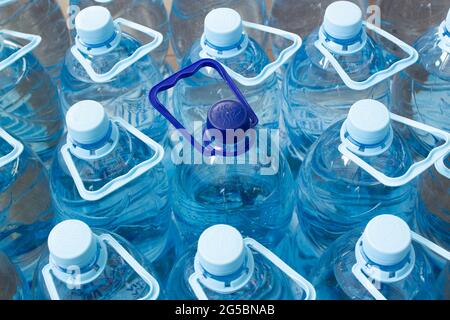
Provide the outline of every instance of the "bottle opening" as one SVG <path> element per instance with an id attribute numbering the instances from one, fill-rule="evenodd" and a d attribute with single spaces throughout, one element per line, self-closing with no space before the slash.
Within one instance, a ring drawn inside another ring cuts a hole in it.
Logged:
<path id="1" fill-rule="evenodd" d="M 244 131 L 249 130 L 251 123 L 246 107 L 241 104 L 240 102 L 232 100 L 224 100 L 219 102 L 212 106 L 208 112 L 207 119 L 207 129 L 215 129 L 219 130 L 224 133 L 228 130 L 236 130 L 240 129 Z"/>
<path id="2" fill-rule="evenodd" d="M 48 245 L 51 261 L 54 265 L 63 270 L 68 270 L 76 268 L 80 270 L 90 266 L 96 261 L 98 246 L 99 246 L 98 241 L 89 227 L 83 222 L 76 220 L 66 220 L 55 226 L 50 233 L 48 239 Z"/>
<path id="3" fill-rule="evenodd" d="M 204 23 L 204 34 L 207 44 L 214 48 L 217 48 L 225 51 L 234 48 L 243 42 L 243 36 L 244 38 L 242 18 L 237 11 L 227 8 L 219 8 L 213 10 L 207 14 Z"/>
<path id="4" fill-rule="evenodd" d="M 353 43 L 357 41 L 361 38 L 361 34 L 363 30 L 362 10 L 354 3 L 346 1 L 336 1 L 328 6 L 326 10 L 322 27 L 327 36 L 331 37 L 332 39 L 350 42 L 354 39 Z"/>
<path id="5" fill-rule="evenodd" d="M 234 273 L 240 269 L 244 263 L 245 259 L 245 247 L 243 238 L 239 232 L 239 231 L 232 227 L 225 225 L 216 225 L 205 230 L 199 238 L 197 253 L 200 264 L 209 274 L 216 276 L 226 276 Z"/>
<path id="6" fill-rule="evenodd" d="M 353 142 L 361 146 L 369 147 L 372 146 L 377 146 L 386 142 L 392 133 L 391 120 L 389 111 L 385 105 L 375 100 L 362 100 L 355 103 L 351 108 L 344 124 L 347 135 Z"/>
<path id="7" fill-rule="evenodd" d="M 89 48 L 95 48 L 103 46 L 112 42 L 117 37 L 117 31 L 110 12 L 105 8 L 101 6 L 92 6 L 82 10 L 75 18 L 75 25 L 79 41 L 85 46 Z"/>
<path id="8" fill-rule="evenodd" d="M 404 220 L 392 215 L 381 215 L 372 219 L 365 228 L 362 238 L 362 248 L 365 255 L 372 261 L 379 265 L 386 266 L 391 266 L 399 264 L 406 258 L 408 257 L 412 246 L 412 241 L 411 230 Z"/>
<path id="9" fill-rule="evenodd" d="M 238 290 L 247 284 L 253 273 L 254 265 L 253 256 L 249 248 L 246 247 L 244 240 L 239 231 L 232 227 L 227 225 L 216 225 L 205 230 L 199 238 L 195 263 L 196 272 L 203 276 L 199 279 L 203 285 L 211 290 L 221 293 L 230 293 Z"/>
<path id="10" fill-rule="evenodd" d="M 72 141 L 74 143 L 78 146 L 83 147 L 86 149 L 94 149 L 96 145 L 99 147 L 110 138 L 112 129 L 112 124 L 103 107 L 100 103 L 90 100 L 86 100 L 77 103 L 70 108 L 66 116 L 66 122 L 68 130 L 68 135 Z"/>

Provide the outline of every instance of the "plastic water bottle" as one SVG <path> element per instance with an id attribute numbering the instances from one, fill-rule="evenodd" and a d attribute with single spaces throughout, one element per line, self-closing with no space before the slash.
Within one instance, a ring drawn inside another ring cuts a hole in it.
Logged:
<path id="1" fill-rule="evenodd" d="M 269 25 L 292 32 L 301 36 L 306 36 L 313 32 L 316 28 L 320 27 L 320 23 L 323 18 L 326 8 L 335 0 L 273 0 L 269 21 Z M 272 47 L 275 54 L 279 53 L 286 44 L 280 39 L 273 39 Z M 360 6 L 362 11 L 366 12 L 366 0 L 352 0 L 352 2 Z"/>
<path id="2" fill-rule="evenodd" d="M 149 54 L 158 66 L 162 65 L 168 50 L 170 38 L 169 25 L 169 18 L 163 0 L 136 0 L 132 1 L 112 0 L 71 0 L 67 11 L 70 18 L 73 35 L 73 39 L 76 35 L 75 28 L 75 18 L 81 10 L 91 6 L 102 6 L 108 9 L 114 18 L 123 18 L 153 29 L 161 33 L 164 38 L 162 44 L 156 49 Z M 127 29 L 126 31 L 136 39 L 143 43 L 148 42 L 148 37 L 139 32 Z"/>
<path id="3" fill-rule="evenodd" d="M 66 21 L 56 0 L 42 0 L 38 1 L 20 0 L 5 0 L 0 2 L 0 28 L 4 28 L 21 32 L 35 34 L 41 36 L 43 40 L 41 44 L 34 52 L 39 61 L 49 72 L 52 78 L 56 80 L 59 76 L 65 52 L 69 48 L 70 42 L 69 32 L 66 25 Z"/>
<path id="4" fill-rule="evenodd" d="M 244 239 L 239 231 L 228 225 L 215 225 L 204 231 L 199 239 L 197 248 L 193 247 L 180 259 L 174 267 L 169 278 L 167 293 L 169 298 L 177 300 L 207 299 L 214 300 L 310 300 L 315 299 L 315 291 L 312 285 L 269 250 L 251 238 Z"/>
<path id="5" fill-rule="evenodd" d="M 446 159 L 427 171 L 420 177 L 418 185 L 419 193 L 419 206 L 416 217 L 418 232 L 445 249 L 450 251 L 450 236 L 448 230 L 450 230 L 450 205 L 448 196 L 450 191 L 450 157 L 447 157 Z M 430 253 L 430 259 L 438 269 L 442 269 L 446 262 L 439 256 Z"/>
<path id="6" fill-rule="evenodd" d="M 203 36 L 197 38 L 181 63 L 182 67 L 186 67 L 202 58 L 212 58 L 222 63 L 230 76 L 239 83 L 239 87 L 258 116 L 260 125 L 269 128 L 279 128 L 279 118 L 283 101 L 281 89 L 277 80 L 276 71 L 301 46 L 301 39 L 297 36 L 278 30 L 268 29 L 264 26 L 245 23 L 237 11 L 227 8 L 220 8 L 210 11 L 205 19 Z M 192 129 L 194 121 L 206 121 L 208 108 L 219 100 L 232 98 L 234 94 L 224 86 L 219 75 L 212 69 L 205 69 L 198 73 L 188 81 L 181 82 L 174 88 L 174 108 L 176 116 L 185 124 L 188 129 Z M 247 30 L 259 30 L 265 33 L 272 32 L 295 41 L 293 45 L 288 48 L 284 59 L 279 58 L 272 64 L 268 55 L 257 41 L 247 35 Z M 267 70 L 269 64 L 271 64 L 270 71 Z"/>
<path id="7" fill-rule="evenodd" d="M 386 214 L 375 217 L 368 223 L 363 232 L 359 229 L 355 229 L 339 238 L 326 252 L 321 259 L 312 282 L 317 290 L 317 298 L 329 300 L 369 300 L 373 299 L 406 300 L 413 300 L 434 299 L 438 294 L 434 286 L 435 282 L 431 267 L 426 258 L 425 249 L 432 248 L 443 254 L 449 259 L 450 253 L 411 231 L 406 222 L 395 216 Z"/>
<path id="8" fill-rule="evenodd" d="M 449 3 L 445 0 L 420 0 L 400 1 L 378 0 L 374 3 L 379 6 L 381 10 L 381 21 L 383 29 L 399 37 L 408 43 L 413 44 L 419 36 L 423 34 L 433 26 L 442 22 L 445 18 L 446 13 L 449 8 Z"/>
<path id="9" fill-rule="evenodd" d="M 0 248 L 21 270 L 27 281 L 31 280 L 40 252 L 45 244 L 46 239 L 54 223 L 54 210 L 52 206 L 47 173 L 43 165 L 36 155 L 24 144 L 0 128 Z"/>
<path id="10" fill-rule="evenodd" d="M 392 212 L 411 224 L 416 207 L 417 195 L 416 183 L 412 182 L 396 187 L 386 186 L 341 152 L 343 142 L 353 147 L 348 141 L 353 141 L 354 149 L 368 164 L 387 175 L 396 176 L 404 174 L 413 164 L 412 156 L 407 144 L 399 134 L 391 122 L 390 115 L 386 107 L 379 102 L 372 100 L 363 100 L 354 104 L 351 108 L 346 121 L 339 121 L 328 129 L 311 148 L 300 170 L 298 178 L 298 200 L 299 230 L 297 238 L 299 250 L 299 269 L 303 272 L 309 273 L 321 255 L 333 241 L 343 234 L 355 228 L 364 226 L 373 217 L 386 212 Z"/>
<path id="11" fill-rule="evenodd" d="M 102 105 L 94 101 L 83 101 L 74 105 L 67 114 L 66 119 L 68 131 L 66 139 L 59 147 L 51 169 L 50 180 L 53 201 L 60 220 L 75 219 L 86 222 L 89 226 L 108 230 L 122 236 L 138 248 L 151 263 L 161 258 L 163 266 L 173 258 L 170 227 L 171 221 L 171 211 L 169 185 L 164 167 L 161 162 L 165 152 L 160 145 L 124 121 L 120 118 L 109 119 Z"/>
<path id="12" fill-rule="evenodd" d="M 450 105 L 450 63 L 448 57 L 450 53 L 450 14 L 448 2 L 446 10 L 448 14 L 447 18 L 442 20 L 417 40 L 414 46 L 420 55 L 419 63 L 411 68 L 406 70 L 394 78 L 393 89 L 393 100 L 396 113 L 406 116 L 418 121 L 446 131 L 450 131 L 450 113 L 448 112 Z M 424 131 L 415 130 L 410 130 L 405 133 L 417 153 L 421 156 L 426 157 L 432 148 L 442 142 Z"/>
<path id="13" fill-rule="evenodd" d="M 208 0 L 204 1 L 178 0 L 173 0 L 170 17 L 170 21 L 172 33 L 172 45 L 179 64 L 188 53 L 193 45 L 201 36 L 203 32 L 203 24 L 205 17 L 211 10 L 224 7 L 231 8 L 237 11 L 245 20 L 260 24 L 264 24 L 267 19 L 266 4 L 265 0 L 253 0 L 249 1 L 231 0 Z M 261 34 L 252 34 L 252 37 L 257 36 L 260 43 L 264 40 Z"/>
<path id="14" fill-rule="evenodd" d="M 78 220 L 66 220 L 54 227 L 48 238 L 48 249 L 42 255 L 33 280 L 33 299 L 44 300 L 152 300 L 161 298 L 161 288 L 150 265 L 145 260 L 142 255 L 125 240 L 119 236 L 100 229 L 92 229 L 84 223 Z"/>
<path id="15" fill-rule="evenodd" d="M 391 35 L 383 35 L 407 52 L 407 57 L 397 59 L 396 64 L 389 64 L 385 59 L 383 47 L 372 38 L 371 34 L 382 34 L 382 31 L 373 24 L 363 23 L 363 15 L 361 9 L 353 3 L 346 1 L 337 1 L 328 6 L 325 12 L 322 26 L 311 33 L 305 40 L 303 47 L 299 50 L 286 72 L 284 80 L 284 94 L 288 105 L 284 113 L 284 121 L 286 125 L 290 143 L 286 148 L 287 158 L 295 174 L 303 160 L 307 151 L 310 147 L 326 129 L 339 120 L 344 119 L 352 104 L 361 99 L 374 99 L 386 104 L 390 102 L 390 82 L 389 77 L 414 63 L 417 59 L 417 52 Z"/>
<path id="16" fill-rule="evenodd" d="M 0 124 L 4 129 L 17 136 L 30 146 L 45 162 L 49 160 L 63 132 L 64 127 L 62 114 L 59 103 L 58 92 L 49 75 L 34 56 L 35 51 L 40 45 L 41 40 L 39 36 L 3 29 L 0 33 Z"/>
<path id="17" fill-rule="evenodd" d="M 62 72 L 61 85 L 61 96 L 63 109 L 66 113 L 70 106 L 82 100 L 92 99 L 103 104 L 109 115 L 120 117 L 159 143 L 164 144 L 166 139 L 167 124 L 165 120 L 151 108 L 148 101 L 147 94 L 149 88 L 162 79 L 161 73 L 148 54 L 158 47 L 162 41 L 162 35 L 158 32 L 130 21 L 120 18 L 114 21 L 106 7 L 94 6 L 82 10 L 75 18 L 77 34 L 75 46 L 67 52 L 66 59 Z M 142 44 L 126 32 L 120 31 L 122 27 L 127 27 L 153 38 L 150 43 Z"/>
<path id="18" fill-rule="evenodd" d="M 30 294 L 28 286 L 22 274 L 16 267 L 8 258 L 4 253 L 0 252 L 0 301 L 7 300 L 25 300 L 30 298 Z"/>
<path id="19" fill-rule="evenodd" d="M 209 59 L 203 59 L 190 66 L 181 70 L 151 89 L 150 99 L 154 107 L 166 117 L 177 130 L 177 142 L 171 155 L 176 166 L 172 184 L 173 190 L 173 209 L 182 236 L 186 243 L 191 244 L 197 240 L 201 232 L 212 225 L 225 223 L 237 228 L 245 236 L 252 237 L 274 251 L 287 234 L 293 214 L 295 197 L 293 179 L 288 165 L 279 151 L 277 130 L 271 130 L 257 127 L 258 118 L 236 85 L 219 62 Z M 205 125 L 201 124 L 191 133 L 169 111 L 158 99 L 158 95 L 174 86 L 182 79 L 190 78 L 204 68 L 211 68 L 223 76 L 224 81 L 235 94 L 234 100 L 222 100 L 211 106 L 208 112 L 208 118 Z M 237 134 L 234 138 L 228 135 Z M 283 258 L 285 253 L 279 253 Z"/>

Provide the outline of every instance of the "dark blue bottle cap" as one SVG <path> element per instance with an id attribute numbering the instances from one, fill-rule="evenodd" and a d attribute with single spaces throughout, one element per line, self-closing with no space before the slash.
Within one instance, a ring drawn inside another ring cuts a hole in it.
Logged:
<path id="1" fill-rule="evenodd" d="M 234 130 L 241 129 L 245 131 L 249 129 L 251 125 L 249 116 L 246 107 L 237 101 L 231 100 L 223 100 L 218 102 L 210 108 L 207 117 L 206 129 L 215 129 L 220 130 L 224 135 L 227 129 L 230 130 Z"/>

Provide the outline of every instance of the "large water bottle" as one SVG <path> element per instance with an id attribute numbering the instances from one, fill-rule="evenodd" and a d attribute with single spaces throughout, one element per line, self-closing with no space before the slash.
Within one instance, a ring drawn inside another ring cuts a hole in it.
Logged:
<path id="1" fill-rule="evenodd" d="M 239 83 L 239 87 L 257 115 L 261 126 L 272 128 L 278 128 L 283 96 L 277 80 L 276 71 L 301 47 L 301 40 L 298 36 L 276 29 L 243 21 L 238 12 L 228 8 L 221 8 L 210 11 L 205 19 L 203 36 L 199 36 L 195 41 L 192 47 L 187 53 L 181 64 L 184 67 L 188 66 L 202 58 L 212 58 L 222 63 L 229 75 Z M 174 110 L 177 117 L 182 120 L 188 129 L 193 129 L 194 121 L 206 121 L 208 110 L 217 100 L 232 99 L 235 94 L 224 85 L 219 75 L 212 69 L 204 69 L 187 81 L 181 82 L 174 88 Z M 248 30 L 258 30 L 268 34 L 273 33 L 284 38 L 288 38 L 293 42 L 277 60 L 272 62 L 260 43 L 247 35 Z"/>
<path id="2" fill-rule="evenodd" d="M 48 70 L 52 78 L 56 80 L 59 76 L 65 52 L 69 48 L 70 40 L 69 33 L 66 25 L 66 21 L 56 0 L 5 0 L 0 2 L 0 28 L 15 30 L 22 32 L 35 34 L 41 36 L 43 40 L 42 44 L 34 51 L 36 56 L 41 64 Z"/>
<path id="3" fill-rule="evenodd" d="M 286 148 L 287 158 L 295 174 L 303 160 L 308 149 L 327 128 L 339 120 L 344 119 L 353 102 L 362 99 L 374 99 L 387 104 L 390 98 L 390 84 L 389 77 L 414 63 L 417 59 L 417 51 L 390 35 L 385 33 L 377 27 L 362 20 L 363 16 L 360 8 L 353 3 L 346 1 L 338 1 L 333 3 L 326 9 L 322 25 L 308 36 L 305 41 L 305 45 L 299 51 L 287 70 L 284 80 L 284 94 L 288 105 L 284 113 L 284 118 L 290 142 Z M 384 52 L 379 44 L 373 40 L 369 33 L 379 34 L 400 46 L 409 55 L 393 64 L 389 64 L 385 61 Z"/>
<path id="4" fill-rule="evenodd" d="M 8 258 L 5 254 L 0 251 L 0 301 L 7 300 L 25 300 L 30 298 L 30 294 L 28 286 L 22 274 L 16 267 Z"/>
<path id="5" fill-rule="evenodd" d="M 50 77 L 32 53 L 40 46 L 41 38 L 35 35 L 21 33 L 5 29 L 0 31 L 0 126 L 22 139 L 45 161 L 49 160 L 63 132 L 63 118 L 59 103 L 58 92 Z"/>
<path id="6" fill-rule="evenodd" d="M 200 237 L 197 248 L 193 246 L 175 265 L 170 275 L 167 290 L 167 297 L 177 300 L 207 299 L 214 300 L 310 300 L 315 299 L 315 291 L 312 285 L 269 250 L 256 241 L 250 238 L 244 239 L 239 231 L 228 225 L 215 225 L 204 231 Z"/>
<path id="7" fill-rule="evenodd" d="M 363 232 L 358 228 L 340 237 L 327 251 L 321 259 L 312 281 L 317 291 L 317 298 L 329 300 L 369 300 L 373 299 L 382 300 L 412 300 L 435 299 L 439 294 L 434 286 L 435 282 L 431 266 L 426 257 L 425 250 L 433 250 L 443 255 L 446 259 L 450 259 L 450 253 L 419 235 L 411 231 L 406 222 L 395 216 L 386 214 L 375 217 L 368 223 Z"/>
<path id="8" fill-rule="evenodd" d="M 307 36 L 319 27 L 325 13 L 326 8 L 336 0 L 273 0 L 269 21 L 269 25 L 292 32 L 301 36 Z M 273 38 L 272 47 L 275 54 L 279 53 L 286 44 L 279 38 L 274 40 Z M 367 0 L 350 0 L 359 6 L 363 12 L 366 12 Z"/>
<path id="9" fill-rule="evenodd" d="M 70 16 L 70 25 L 72 33 L 72 37 L 76 38 L 75 23 L 75 18 L 81 10 L 91 6 L 102 6 L 108 9 L 115 19 L 121 17 L 134 22 L 153 29 L 161 33 L 164 38 L 162 44 L 149 54 L 158 66 L 162 65 L 168 50 L 170 38 L 169 25 L 169 17 L 163 0 L 135 0 L 131 1 L 115 0 L 70 0 L 67 14 Z M 148 36 L 134 30 L 125 29 L 127 32 L 142 43 L 148 42 Z"/>
<path id="10" fill-rule="evenodd" d="M 238 0 L 204 0 L 200 1 L 182 0 L 173 0 L 170 17 L 170 21 L 172 33 L 172 45 L 179 64 L 189 51 L 193 45 L 201 36 L 203 32 L 203 25 L 205 17 L 211 10 L 224 7 L 231 8 L 237 11 L 244 19 L 255 23 L 264 24 L 267 16 L 265 0 L 248 0 L 244 1 Z M 261 34 L 254 34 L 261 44 L 264 39 Z"/>
<path id="11" fill-rule="evenodd" d="M 158 32 L 122 18 L 117 18 L 114 22 L 107 8 L 94 6 L 82 10 L 76 17 L 75 21 L 77 32 L 76 43 L 67 53 L 61 77 L 61 94 L 62 106 L 65 112 L 74 104 L 83 100 L 92 99 L 102 103 L 105 107 L 109 115 L 120 117 L 153 139 L 160 143 L 164 144 L 166 139 L 167 123 L 149 104 L 147 96 L 148 89 L 162 79 L 161 73 L 148 54 L 158 47 L 162 42 L 162 35 Z M 121 30 L 122 27 L 131 28 L 152 38 L 148 38 L 146 44 L 142 44 L 137 40 L 127 33 Z"/>
<path id="12" fill-rule="evenodd" d="M 171 211 L 168 180 L 161 161 L 165 153 L 161 146 L 120 118 L 109 119 L 102 105 L 94 101 L 83 101 L 74 105 L 67 114 L 66 120 L 68 131 L 66 139 L 57 150 L 50 174 L 50 183 L 53 200 L 59 219 L 77 219 L 85 222 L 92 227 L 102 228 L 119 234 L 138 248 L 151 263 L 163 257 L 163 264 L 171 259 L 173 251 L 167 252 L 172 244 L 170 227 Z"/>
<path id="13" fill-rule="evenodd" d="M 376 0 L 375 3 L 380 9 L 382 28 L 399 37 L 409 44 L 413 44 L 417 39 L 421 35 L 434 26 L 442 22 L 446 14 L 449 7 L 449 4 L 447 0 L 414 0 L 402 1 L 380 0 Z"/>
<path id="14" fill-rule="evenodd" d="M 436 164 L 434 168 L 430 169 L 421 176 L 418 184 L 419 194 L 419 206 L 416 217 L 418 232 L 447 250 L 450 250 L 450 196 L 450 156 L 446 158 Z M 430 258 L 436 267 L 442 269 L 446 262 L 438 256 L 430 254 Z"/>
<path id="15" fill-rule="evenodd" d="M 315 264 L 318 258 L 334 240 L 346 232 L 365 225 L 369 220 L 378 215 L 389 212 L 399 216 L 411 225 L 416 210 L 417 190 L 414 178 L 429 168 L 449 150 L 450 142 L 435 149 L 430 157 L 418 163 L 414 163 L 411 152 L 407 143 L 397 131 L 400 126 L 406 125 L 427 130 L 448 140 L 450 135 L 440 130 L 423 125 L 391 113 L 383 104 L 374 100 L 361 100 L 353 105 L 345 121 L 340 121 L 328 129 L 311 148 L 301 169 L 298 178 L 298 204 L 299 226 L 298 238 L 299 256 L 299 268 L 307 274 Z"/>
<path id="16" fill-rule="evenodd" d="M 177 143 L 172 154 L 172 158 L 176 165 L 173 181 L 173 203 L 174 213 L 185 241 L 190 244 L 197 240 L 201 232 L 211 225 L 225 223 L 237 228 L 242 233 L 259 241 L 273 250 L 280 244 L 287 233 L 293 214 L 295 197 L 293 179 L 288 165 L 279 151 L 278 142 L 278 131 L 257 127 L 258 118 L 236 85 L 219 62 L 209 59 L 203 59 L 190 66 L 181 70 L 151 89 L 150 96 L 153 106 L 167 118 L 177 130 Z M 235 95 L 234 100 L 219 100 L 209 108 L 206 125 L 200 124 L 193 132 L 189 132 L 178 119 L 171 114 L 158 98 L 158 94 L 175 86 L 178 81 L 192 76 L 206 68 L 215 69 L 223 78 Z"/>
<path id="17" fill-rule="evenodd" d="M 54 210 L 52 206 L 46 170 L 36 155 L 24 144 L 0 128 L 0 248 L 22 271 L 27 281 L 31 280 L 40 253 L 54 222 Z"/>
<path id="18" fill-rule="evenodd" d="M 32 290 L 34 299 L 43 300 L 152 300 L 160 298 L 161 289 L 152 269 L 140 253 L 125 240 L 119 236 L 99 229 L 92 229 L 84 223 L 78 220 L 66 220 L 54 227 L 48 238 L 48 249 L 42 255 L 35 273 Z"/>
<path id="19" fill-rule="evenodd" d="M 420 54 L 419 63 L 411 68 L 406 70 L 394 78 L 393 89 L 393 100 L 396 113 L 409 117 L 418 121 L 450 132 L 450 61 L 448 57 L 450 53 L 450 11 L 448 11 L 448 16 L 440 24 L 432 28 L 417 40 L 414 46 Z M 427 156 L 431 149 L 442 141 L 420 130 L 409 130 L 406 133 L 414 149 L 422 156 Z"/>

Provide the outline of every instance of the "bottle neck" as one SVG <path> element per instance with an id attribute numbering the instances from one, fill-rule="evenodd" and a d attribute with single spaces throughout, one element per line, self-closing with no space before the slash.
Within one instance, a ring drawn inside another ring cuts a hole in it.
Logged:
<path id="1" fill-rule="evenodd" d="M 241 289 L 248 284 L 252 277 L 254 272 L 255 266 L 254 258 L 252 253 L 250 249 L 246 247 L 246 256 L 242 265 L 235 271 L 227 275 L 218 276 L 210 273 L 204 268 L 202 266 L 197 256 L 195 257 L 194 268 L 197 274 L 201 274 L 201 278 L 199 280 L 206 288 L 217 293 L 222 294 L 229 294 L 237 291 Z"/>
<path id="2" fill-rule="evenodd" d="M 92 258 L 92 260 L 82 265 L 78 265 L 76 264 L 63 267 L 54 262 L 50 255 L 49 262 L 53 274 L 57 279 L 70 286 L 84 285 L 93 281 L 99 277 L 103 272 L 107 264 L 108 254 L 106 246 L 104 242 L 97 240 L 97 249 L 95 253 Z"/>
<path id="3" fill-rule="evenodd" d="M 413 270 L 415 263 L 415 251 L 413 246 L 411 245 L 409 254 L 404 258 L 396 263 L 391 265 L 385 265 L 379 264 L 373 261 L 365 254 L 362 243 L 362 238 L 360 238 L 356 245 L 355 249 L 355 253 L 356 261 L 358 265 L 362 266 L 362 271 L 367 277 L 380 282 L 385 283 L 392 283 L 400 281 L 409 276 Z"/>
<path id="4" fill-rule="evenodd" d="M 319 40 L 327 49 L 336 54 L 341 55 L 349 55 L 354 54 L 362 50 L 365 46 L 368 40 L 367 32 L 362 27 L 357 35 L 351 38 L 345 39 L 340 39 L 332 36 L 326 32 L 323 26 L 319 30 Z"/>
<path id="5" fill-rule="evenodd" d="M 110 121 L 110 125 L 107 134 L 96 142 L 85 144 L 75 141 L 68 133 L 67 139 L 67 143 L 70 147 L 71 153 L 78 158 L 86 160 L 93 160 L 102 158 L 106 156 L 112 152 L 115 148 L 118 142 L 120 133 L 118 128 L 116 124 Z"/>

